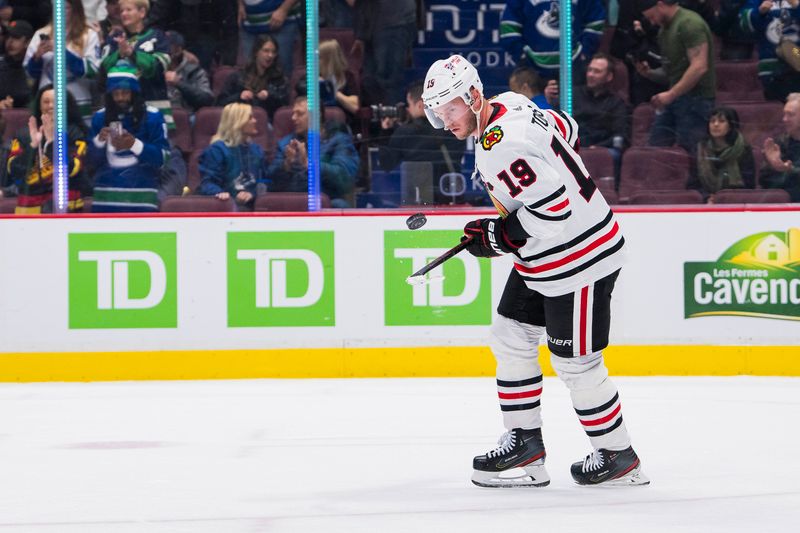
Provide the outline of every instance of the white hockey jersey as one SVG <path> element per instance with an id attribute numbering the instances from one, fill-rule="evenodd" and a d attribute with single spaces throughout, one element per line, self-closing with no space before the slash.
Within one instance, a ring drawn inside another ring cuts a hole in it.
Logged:
<path id="1" fill-rule="evenodd" d="M 624 238 L 614 215 L 589 175 L 574 147 L 578 138 L 577 124 L 567 115 L 561 111 L 541 110 L 526 97 L 512 92 L 506 92 L 488 101 L 486 105 L 491 106 L 491 116 L 476 147 L 476 167 L 495 205 L 503 217 L 515 210 L 523 228 L 531 236 L 515 255 L 515 267 L 530 288 L 548 296 L 557 296 L 573 292 L 618 270 L 624 261 Z"/>

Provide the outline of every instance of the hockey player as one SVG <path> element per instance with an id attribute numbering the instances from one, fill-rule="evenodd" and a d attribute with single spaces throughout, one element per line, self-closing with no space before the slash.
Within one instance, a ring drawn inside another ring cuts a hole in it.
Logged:
<path id="1" fill-rule="evenodd" d="M 435 62 L 428 71 L 423 96 L 427 116 L 434 127 L 447 129 L 459 139 L 476 138 L 476 170 L 501 216 L 470 221 L 464 228 L 465 238 L 473 238 L 467 249 L 473 256 L 486 257 L 514 254 L 514 268 L 509 275 L 490 334 L 490 345 L 497 362 L 497 389 L 506 432 L 501 438 L 498 447 L 473 459 L 473 484 L 486 487 L 546 486 L 551 481 L 544 467 L 545 453 L 541 429 L 542 372 L 537 359 L 539 338 L 546 333 L 553 368 L 570 390 L 573 406 L 594 450 L 583 460 L 571 465 L 572 478 L 580 485 L 647 485 L 621 414 L 620 398 L 603 362 L 602 351 L 608 344 L 611 294 L 623 260 L 624 239 L 612 212 L 589 176 L 577 152 L 577 125 L 566 113 L 541 110 L 525 97 L 509 91 L 487 101 L 476 69 L 463 56 L 455 55 Z"/>

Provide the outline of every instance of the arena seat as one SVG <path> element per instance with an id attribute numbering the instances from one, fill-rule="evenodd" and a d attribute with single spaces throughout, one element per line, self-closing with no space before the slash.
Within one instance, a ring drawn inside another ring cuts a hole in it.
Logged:
<path id="1" fill-rule="evenodd" d="M 168 196 L 162 200 L 160 207 L 160 212 L 232 212 L 236 211 L 234 200 L 231 197 L 226 200 L 221 200 L 213 196 L 190 195 L 188 196 Z"/>
<path id="2" fill-rule="evenodd" d="M 700 204 L 704 203 L 704 199 L 702 195 L 699 191 L 692 189 L 684 190 L 657 190 L 637 192 L 630 197 L 628 203 L 641 205 L 644 204 L 650 205 L 665 204 Z"/>
<path id="3" fill-rule="evenodd" d="M 579 154 L 591 177 L 599 184 L 599 178 L 603 177 L 614 176 L 614 165 L 613 158 L 607 149 L 603 147 L 589 147 L 581 149 Z"/>
<path id="4" fill-rule="evenodd" d="M 606 201 L 610 205 L 616 205 L 620 203 L 618 193 L 613 190 L 601 190 L 602 194 Z"/>
<path id="5" fill-rule="evenodd" d="M 786 190 L 780 189 L 724 189 L 717 192 L 714 196 L 714 203 L 718 204 L 745 203 L 791 203 L 790 194 Z"/>
<path id="6" fill-rule="evenodd" d="M 635 107 L 632 114 L 632 133 L 631 146 L 645 146 L 647 145 L 651 129 L 655 119 L 655 110 L 650 104 L 644 103 Z"/>
<path id="7" fill-rule="evenodd" d="M 6 197 L 0 197 L 0 214 L 14 214 L 17 202 L 17 198 L 13 197 L 8 198 Z"/>
<path id="8" fill-rule="evenodd" d="M 31 110 L 27 107 L 23 108 L 10 108 L 6 109 L 1 113 L 5 124 L 2 134 L 2 140 L 6 145 L 10 145 L 12 138 L 16 135 L 17 131 L 26 126 L 31 115 Z"/>
<path id="9" fill-rule="evenodd" d="M 215 97 L 219 97 L 227 79 L 232 73 L 238 70 L 238 67 L 227 65 L 219 65 L 214 71 L 211 81 L 211 88 Z"/>
<path id="10" fill-rule="evenodd" d="M 171 141 L 182 153 L 185 157 L 192 152 L 192 129 L 189 117 L 189 112 L 182 108 L 173 107 L 172 114 L 175 124 L 175 128 L 169 131 L 169 137 Z"/>
<path id="11" fill-rule="evenodd" d="M 199 171 L 199 160 L 202 150 L 194 150 L 190 156 L 187 166 L 187 185 L 192 193 L 196 192 L 201 182 Z"/>
<path id="12" fill-rule="evenodd" d="M 717 90 L 716 99 L 717 103 L 728 104 L 739 102 L 764 102 L 763 88 L 758 77 L 757 61 L 718 61 L 715 66 Z"/>
<path id="13" fill-rule="evenodd" d="M 630 93 L 629 88 L 629 76 L 627 68 L 623 61 L 615 60 L 614 77 L 611 86 L 611 91 L 622 99 L 627 105 L 629 102 Z"/>
<path id="14" fill-rule="evenodd" d="M 783 112 L 783 104 L 779 102 L 749 102 L 745 103 L 735 103 L 732 105 L 736 110 L 739 116 L 740 122 L 740 130 L 747 141 L 756 150 L 760 150 L 764 138 L 770 135 L 777 135 L 783 132 L 782 120 Z"/>
<path id="15" fill-rule="evenodd" d="M 306 193 L 294 192 L 267 192 L 266 194 L 260 195 L 256 198 L 254 210 L 260 212 L 274 211 L 293 212 L 297 212 L 308 211 L 308 196 Z M 331 204 L 328 195 L 321 193 L 320 198 L 322 208 L 329 208 Z"/>
<path id="16" fill-rule="evenodd" d="M 634 193 L 658 190 L 685 190 L 688 181 L 690 169 L 690 157 L 686 151 L 678 147 L 631 147 L 623 155 L 620 180 L 618 189 L 620 200 L 625 203 Z"/>

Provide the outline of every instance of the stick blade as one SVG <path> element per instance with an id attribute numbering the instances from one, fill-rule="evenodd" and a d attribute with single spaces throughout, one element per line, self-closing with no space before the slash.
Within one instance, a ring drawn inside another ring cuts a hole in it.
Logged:
<path id="1" fill-rule="evenodd" d="M 423 274 L 421 275 L 413 275 L 406 278 L 406 282 L 410 285 L 415 286 L 430 284 L 430 283 L 442 281 L 446 278 L 442 275 L 437 275 L 431 276 L 427 274 Z"/>

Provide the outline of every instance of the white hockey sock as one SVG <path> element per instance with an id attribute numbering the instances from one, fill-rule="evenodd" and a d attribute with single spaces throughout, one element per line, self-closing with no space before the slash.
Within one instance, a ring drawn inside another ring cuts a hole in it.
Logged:
<path id="1" fill-rule="evenodd" d="M 630 438 L 621 413 L 621 406 L 618 391 L 609 377 L 598 386 L 589 390 L 571 390 L 571 396 L 578 418 L 594 449 L 622 450 L 630 446 Z"/>
<path id="2" fill-rule="evenodd" d="M 509 430 L 515 428 L 533 429 L 542 426 L 540 402 L 542 387 L 542 374 L 538 359 L 538 340 L 544 332 L 544 328 L 521 323 L 502 316 L 497 316 L 491 330 L 490 345 L 497 362 L 497 390 L 505 428 Z"/>
<path id="3" fill-rule="evenodd" d="M 621 413 L 621 405 L 617 388 L 608 376 L 608 372 L 603 361 L 601 352 L 596 352 L 588 356 L 572 358 L 562 358 L 554 355 L 551 359 L 554 369 L 570 390 L 572 402 L 581 424 L 595 449 L 621 450 L 630 446 L 630 438 Z"/>

